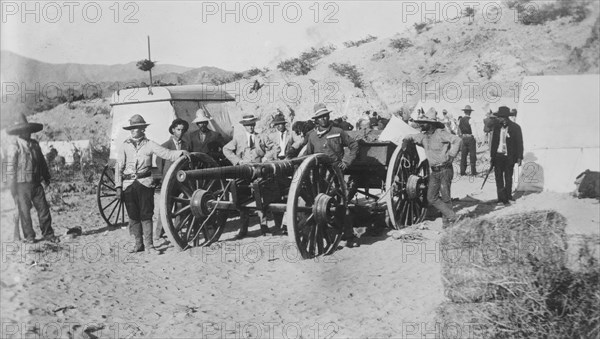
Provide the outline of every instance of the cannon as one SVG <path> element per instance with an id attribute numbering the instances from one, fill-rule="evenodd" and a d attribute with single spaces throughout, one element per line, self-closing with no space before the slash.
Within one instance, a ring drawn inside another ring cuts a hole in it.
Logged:
<path id="1" fill-rule="evenodd" d="M 176 248 L 183 250 L 197 246 L 208 246 L 219 240 L 228 219 L 242 209 L 285 214 L 284 224 L 288 227 L 289 240 L 295 244 L 303 258 L 311 258 L 335 252 L 342 237 L 344 224 L 351 221 L 353 213 L 385 214 L 389 226 L 397 229 L 423 221 L 427 207 L 426 194 L 429 171 L 426 159 L 420 159 L 414 145 L 404 150 L 390 142 L 374 143 L 361 142 L 357 159 L 343 173 L 325 154 L 316 154 L 288 160 L 220 167 L 207 154 L 193 153 L 190 159 L 180 158 L 173 164 L 163 179 L 159 207 L 163 226 L 167 235 Z"/>

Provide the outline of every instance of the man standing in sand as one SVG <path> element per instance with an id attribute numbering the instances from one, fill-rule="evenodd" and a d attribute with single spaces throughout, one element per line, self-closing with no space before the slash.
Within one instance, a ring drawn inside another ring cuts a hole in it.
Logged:
<path id="1" fill-rule="evenodd" d="M 306 155 L 318 153 L 324 153 L 330 158 L 334 165 L 343 171 L 348 168 L 357 156 L 358 150 L 358 143 L 343 130 L 340 128 L 332 126 L 330 119 L 330 112 L 323 103 L 319 103 L 314 106 L 314 114 L 312 118 L 316 121 L 316 129 L 312 131 L 308 134 L 308 139 Z M 353 231 L 353 227 L 351 222 L 346 222 L 344 226 L 344 233 L 341 240 L 345 242 L 347 247 L 354 247 L 359 246 L 359 242 Z M 348 147 L 348 156 L 344 157 L 344 147 Z"/>
<path id="2" fill-rule="evenodd" d="M 253 114 L 248 115 L 244 115 L 240 123 L 246 130 L 242 133 L 234 133 L 233 139 L 223 147 L 223 152 L 226 158 L 234 165 L 249 163 L 260 163 L 266 154 L 267 146 L 265 142 L 258 133 L 255 132 L 256 121 L 258 120 Z M 235 238 L 239 239 L 246 238 L 248 231 L 250 214 L 247 209 L 242 208 L 240 211 L 241 228 Z M 270 232 L 267 223 L 266 217 L 262 211 L 258 211 L 260 222 L 260 228 L 263 236 Z"/>
<path id="3" fill-rule="evenodd" d="M 153 241 L 153 223 L 152 219 L 154 211 L 154 189 L 152 185 L 153 180 L 151 171 L 153 154 L 161 158 L 174 161 L 183 156 L 189 157 L 189 152 L 185 150 L 169 150 L 146 138 L 145 130 L 148 125 L 141 115 L 136 114 L 129 119 L 129 126 L 122 127 L 130 132 L 132 136 L 124 141 L 117 155 L 115 170 L 115 184 L 117 197 L 123 199 L 129 218 L 130 233 L 134 236 L 135 246 L 131 253 L 144 251 L 149 254 L 157 254 Z"/>
<path id="4" fill-rule="evenodd" d="M 470 155 L 471 175 L 473 176 L 477 175 L 476 166 L 476 141 L 474 136 L 472 130 L 470 123 L 471 115 L 472 110 L 470 105 L 466 105 L 463 111 L 465 115 L 460 118 L 458 126 L 458 135 L 462 138 L 461 155 L 460 171 L 460 175 L 464 176 L 466 175 L 467 161 L 467 156 Z"/>
<path id="5" fill-rule="evenodd" d="M 190 146 L 182 138 L 189 128 L 188 122 L 177 117 L 171 124 L 168 130 L 171 135 L 169 139 L 160 146 L 170 150 L 183 150 L 190 151 Z M 165 160 L 159 157 L 157 160 L 157 167 L 162 175 L 163 178 L 166 178 L 166 174 L 171 166 L 173 162 L 168 160 Z M 160 217 L 160 211 L 157 214 L 157 224 L 154 233 L 154 241 L 156 242 L 160 240 L 164 234 L 162 223 Z"/>
<path id="6" fill-rule="evenodd" d="M 520 126 L 509 119 L 511 115 L 510 109 L 505 106 L 501 106 L 498 111 L 494 114 L 501 122 L 495 125 L 492 134 L 490 150 L 491 164 L 495 169 L 495 177 L 497 190 L 498 202 L 509 206 L 509 200 L 514 201 L 512 194 L 512 180 L 515 163 L 521 165 L 523 157 L 523 138 Z"/>
<path id="7" fill-rule="evenodd" d="M 443 217 L 443 229 L 449 226 L 458 218 L 453 209 L 451 201 L 451 184 L 453 176 L 453 168 L 452 164 L 460 149 L 461 143 L 461 139 L 457 136 L 447 132 L 443 123 L 439 122 L 436 118 L 436 113 L 434 109 L 430 109 L 425 116 L 414 121 L 420 125 L 422 133 L 405 136 L 401 149 L 405 150 L 411 141 L 423 147 L 429 162 L 430 170 L 427 198 L 429 203 L 442 213 Z"/>
<path id="8" fill-rule="evenodd" d="M 31 210 L 32 206 L 36 208 L 43 240 L 54 242 L 59 242 L 59 238 L 54 235 L 49 205 L 45 196 L 45 189 L 50 181 L 50 175 L 47 163 L 38 142 L 31 138 L 31 134 L 42 130 L 44 125 L 37 123 L 29 123 L 23 114 L 19 114 L 18 118 L 13 125 L 7 128 L 6 134 L 17 136 L 7 147 L 7 156 L 6 181 L 16 203 L 25 243 L 35 243 L 35 232 L 32 225 Z"/>

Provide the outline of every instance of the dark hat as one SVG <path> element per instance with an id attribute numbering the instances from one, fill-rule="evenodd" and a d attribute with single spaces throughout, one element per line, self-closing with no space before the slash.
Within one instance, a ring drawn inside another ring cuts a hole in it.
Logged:
<path id="1" fill-rule="evenodd" d="M 245 126 L 247 125 L 251 125 L 255 124 L 258 119 L 252 114 L 248 115 L 244 115 L 239 123 Z"/>
<path id="2" fill-rule="evenodd" d="M 467 112 L 472 112 L 473 110 L 470 105 L 466 105 L 464 109 L 461 110 Z"/>
<path id="3" fill-rule="evenodd" d="M 494 116 L 502 118 L 508 118 L 510 115 L 510 110 L 508 107 L 504 106 L 500 106 L 497 112 L 494 113 Z"/>
<path id="4" fill-rule="evenodd" d="M 325 104 L 321 103 L 318 103 L 314 105 L 314 113 L 312 117 L 312 119 L 316 119 L 322 116 L 327 115 L 331 113 L 331 111 L 326 108 Z"/>
<path id="5" fill-rule="evenodd" d="M 124 126 L 123 129 L 128 130 L 130 130 L 138 128 L 144 128 L 148 126 L 149 124 L 145 122 L 144 118 L 141 115 L 137 114 L 132 116 L 129 120 L 130 125 L 128 126 Z"/>
<path id="6" fill-rule="evenodd" d="M 429 123 L 434 125 L 438 127 L 439 128 L 444 128 L 445 126 L 443 123 L 437 120 L 437 112 L 432 106 L 424 115 L 419 118 L 414 120 L 415 122 L 420 123 Z"/>
<path id="7" fill-rule="evenodd" d="M 287 123 L 284 116 L 282 114 L 278 114 L 274 116 L 272 123 L 273 126 L 280 124 L 285 124 Z"/>
<path id="8" fill-rule="evenodd" d="M 171 124 L 168 130 L 170 134 L 173 134 L 172 130 L 179 125 L 183 125 L 184 126 L 183 133 L 186 133 L 189 128 L 189 124 L 187 121 L 180 118 L 176 118 Z"/>
<path id="9" fill-rule="evenodd" d="M 10 135 L 18 135 L 24 133 L 35 133 L 40 131 L 43 129 L 43 125 L 38 123 L 29 123 L 26 118 L 24 114 L 19 114 L 17 118 L 14 122 L 12 126 L 6 128 L 6 133 Z"/>
<path id="10" fill-rule="evenodd" d="M 517 116 L 517 110 L 513 108 L 512 110 L 511 108 L 510 115 L 511 116 Z"/>

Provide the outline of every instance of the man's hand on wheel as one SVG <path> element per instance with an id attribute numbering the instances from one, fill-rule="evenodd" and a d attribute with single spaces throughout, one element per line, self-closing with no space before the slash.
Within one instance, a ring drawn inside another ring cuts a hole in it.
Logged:
<path id="1" fill-rule="evenodd" d="M 341 161 L 338 163 L 338 167 L 343 171 L 347 169 L 348 165 L 342 161 Z"/>
<path id="2" fill-rule="evenodd" d="M 192 154 L 188 151 L 184 150 L 182 150 L 182 156 L 185 156 L 189 162 L 192 162 L 191 155 Z"/>

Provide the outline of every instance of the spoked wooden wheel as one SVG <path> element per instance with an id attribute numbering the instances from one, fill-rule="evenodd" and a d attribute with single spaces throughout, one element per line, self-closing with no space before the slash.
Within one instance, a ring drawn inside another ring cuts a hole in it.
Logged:
<path id="1" fill-rule="evenodd" d="M 191 153 L 191 164 L 187 158 L 183 157 L 175 161 L 171 166 L 163 179 L 160 197 L 160 210 L 162 225 L 167 235 L 176 248 L 183 250 L 193 246 L 207 246 L 218 240 L 222 233 L 227 219 L 226 211 L 214 209 L 198 211 L 198 204 L 203 203 L 208 199 L 225 201 L 229 198 L 224 181 L 220 180 L 186 179 L 183 183 L 177 180 L 177 171 L 216 167 L 217 163 L 208 155 L 201 153 Z"/>
<path id="2" fill-rule="evenodd" d="M 347 188 L 341 170 L 333 167 L 326 155 L 316 154 L 304 160 L 296 171 L 290 187 L 287 204 L 287 223 L 290 240 L 296 244 L 302 257 L 306 259 L 333 253 L 337 248 L 343 234 L 343 226 L 347 208 Z"/>
<path id="3" fill-rule="evenodd" d="M 117 197 L 114 176 L 114 167 L 106 165 L 101 175 L 97 188 L 97 202 L 101 216 L 110 227 L 122 226 L 126 224 L 126 212 L 121 197 Z"/>
<path id="4" fill-rule="evenodd" d="M 397 229 L 407 226 L 422 222 L 426 214 L 427 208 L 427 188 L 429 177 L 429 168 L 427 159 L 420 163 L 419 155 L 414 145 L 409 145 L 404 152 L 399 146 L 393 154 L 390 160 L 386 178 L 386 186 L 388 190 L 386 193 L 386 203 L 388 212 L 386 220 L 389 227 Z"/>

